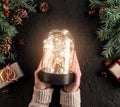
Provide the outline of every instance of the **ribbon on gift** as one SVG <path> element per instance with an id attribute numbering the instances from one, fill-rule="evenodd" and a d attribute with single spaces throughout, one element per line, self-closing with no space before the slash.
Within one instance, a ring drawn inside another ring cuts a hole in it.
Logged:
<path id="1" fill-rule="evenodd" d="M 120 64 L 120 60 L 117 60 L 116 62 L 119 66 Z M 118 79 L 117 77 L 118 82 L 120 82 L 120 76 Z"/>
<path id="2" fill-rule="evenodd" d="M 10 78 L 10 77 L 14 71 L 13 70 L 10 66 L 9 64 L 5 67 L 8 68 L 4 71 L 6 76 L 6 77 L 4 81 L 4 82 L 17 81 L 17 78 L 16 77 Z"/>
<path id="3" fill-rule="evenodd" d="M 116 81 L 120 82 L 120 77 L 116 79 L 118 80 Z"/>
<path id="4" fill-rule="evenodd" d="M 116 60 L 118 61 L 116 63 L 120 65 L 120 60 Z"/>

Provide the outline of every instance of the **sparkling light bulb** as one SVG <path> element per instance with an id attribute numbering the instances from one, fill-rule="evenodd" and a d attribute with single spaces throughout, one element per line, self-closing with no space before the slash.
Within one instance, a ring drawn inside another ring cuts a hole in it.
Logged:
<path id="1" fill-rule="evenodd" d="M 72 65 L 72 61 L 74 48 L 74 44 L 70 33 L 68 30 L 64 29 L 65 30 L 55 30 L 51 31 L 48 35 L 48 37 L 45 41 L 44 39 L 44 44 L 43 49 L 44 47 L 44 52 L 46 56 L 43 62 L 43 64 L 45 68 L 45 72 L 59 74 L 66 74 L 70 72 L 71 71 L 72 71 L 71 67 Z"/>
<path id="2" fill-rule="evenodd" d="M 66 35 L 68 32 L 69 34 L 69 31 L 65 29 L 61 31 Z"/>

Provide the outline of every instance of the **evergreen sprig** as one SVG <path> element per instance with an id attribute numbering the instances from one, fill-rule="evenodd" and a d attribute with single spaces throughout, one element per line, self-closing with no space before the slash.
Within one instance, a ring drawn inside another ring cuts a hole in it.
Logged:
<path id="1" fill-rule="evenodd" d="M 101 42 L 102 41 L 108 40 L 114 36 L 115 34 L 115 30 L 113 29 L 109 29 L 105 27 L 100 27 L 102 28 L 98 28 L 97 32 L 98 38 Z"/>
<path id="2" fill-rule="evenodd" d="M 0 53 L 0 62 L 1 64 L 5 64 L 6 57 Z"/>
<path id="3" fill-rule="evenodd" d="M 15 60 L 17 56 L 17 54 L 15 53 L 9 52 L 7 57 L 8 61 L 9 59 L 15 61 Z"/>
<path id="4" fill-rule="evenodd" d="M 19 31 L 18 31 L 16 26 L 11 23 L 11 19 L 10 15 L 9 17 L 5 15 L 5 9 L 9 9 L 11 12 L 11 14 L 13 14 L 12 12 L 17 9 L 20 8 L 27 9 L 29 13 L 30 12 L 36 12 L 35 8 L 36 6 L 35 0 L 10 0 L 8 4 L 6 4 L 5 5 L 4 0 L 3 0 L 1 1 L 0 2 L 0 46 L 1 44 L 1 43 L 5 37 L 8 37 L 12 38 L 17 35 L 18 32 L 19 34 Z M 10 51 L 6 54 L 5 55 L 1 53 L 0 54 L 0 64 L 5 64 L 6 62 L 11 60 L 11 61 L 15 60 L 17 55 L 13 51 L 11 48 Z"/>
<path id="5" fill-rule="evenodd" d="M 113 27 L 117 25 L 120 21 L 120 6 L 113 6 L 115 7 L 110 7 L 105 9 L 103 18 L 101 22 L 103 22 L 105 24 L 106 28 L 107 26 L 112 28 Z"/>
<path id="6" fill-rule="evenodd" d="M 101 20 L 100 18 L 100 26 L 98 27 L 97 34 L 99 40 L 101 41 L 105 41 L 107 43 L 103 46 L 103 50 L 101 54 L 106 58 L 110 58 L 115 56 L 119 56 L 120 58 L 120 0 L 90 0 L 90 5 L 89 5 L 92 9 L 96 9 L 98 10 L 104 6 L 105 3 L 106 5 L 106 6 L 103 12 L 103 16 Z"/>
<path id="7" fill-rule="evenodd" d="M 112 7 L 113 6 L 117 6 L 118 5 L 119 7 L 120 3 L 120 0 L 105 0 L 107 3 L 108 4 Z"/>
<path id="8" fill-rule="evenodd" d="M 11 37 L 16 36 L 16 35 L 18 32 L 15 26 L 10 24 L 8 21 L 2 18 L 0 18 L 0 31 L 5 35 Z"/>
<path id="9" fill-rule="evenodd" d="M 12 0 L 10 4 L 9 5 L 10 9 L 13 10 L 16 8 L 25 8 L 32 12 L 36 12 L 35 7 L 36 7 L 36 3 L 35 5 L 34 0 Z"/>
<path id="10" fill-rule="evenodd" d="M 101 1 L 97 0 L 88 0 L 90 1 L 89 8 L 90 6 L 92 10 L 94 8 L 99 9 L 101 7 L 102 3 Z"/>

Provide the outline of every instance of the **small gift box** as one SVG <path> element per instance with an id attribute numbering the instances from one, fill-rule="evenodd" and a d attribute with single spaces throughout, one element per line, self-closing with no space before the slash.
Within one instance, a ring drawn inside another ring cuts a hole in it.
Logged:
<path id="1" fill-rule="evenodd" d="M 0 88 L 2 88 L 7 85 L 13 82 L 13 81 L 17 81 L 19 78 L 23 77 L 24 74 L 23 73 L 20 67 L 17 62 L 14 63 L 10 65 L 7 65 L 7 66 L 0 70 Z"/>
<path id="2" fill-rule="evenodd" d="M 109 69 L 109 70 L 118 81 L 120 82 L 120 59 L 116 61 Z"/>

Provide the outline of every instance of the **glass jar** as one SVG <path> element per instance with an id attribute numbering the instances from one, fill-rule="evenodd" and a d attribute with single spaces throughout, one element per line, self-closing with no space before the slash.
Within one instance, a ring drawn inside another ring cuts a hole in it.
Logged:
<path id="1" fill-rule="evenodd" d="M 43 50 L 42 67 L 42 71 L 48 75 L 47 77 L 47 78 L 45 77 L 46 79 L 50 78 L 54 77 L 52 76 L 58 76 L 53 78 L 57 78 L 60 79 L 61 77 L 61 76 L 66 78 L 68 77 L 65 77 L 65 76 L 73 74 L 72 73 L 73 58 L 74 50 L 74 45 L 73 38 L 71 34 L 68 30 L 64 29 L 65 30 L 52 30 L 52 31 L 48 33 L 48 37 L 44 40 L 43 45 Z M 44 78 L 45 75 L 41 75 L 43 76 L 40 78 Z M 48 77 L 49 76 L 51 75 L 52 77 Z M 50 81 L 49 79 L 48 83 Z M 64 79 L 63 77 L 62 79 Z"/>

